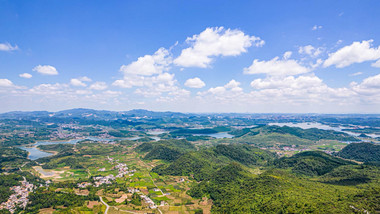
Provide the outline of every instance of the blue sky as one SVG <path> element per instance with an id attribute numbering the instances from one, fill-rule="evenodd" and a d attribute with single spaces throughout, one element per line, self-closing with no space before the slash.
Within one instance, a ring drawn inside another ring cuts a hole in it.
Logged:
<path id="1" fill-rule="evenodd" d="M 380 113 L 380 27 L 380 1 L 67 1 L 0 1 L 0 104 L 0 112 L 19 110 L 46 110 L 53 111 L 77 107 L 113 110 L 127 110 L 137 108 L 162 111 L 200 112 L 219 112 L 347 113 Z"/>

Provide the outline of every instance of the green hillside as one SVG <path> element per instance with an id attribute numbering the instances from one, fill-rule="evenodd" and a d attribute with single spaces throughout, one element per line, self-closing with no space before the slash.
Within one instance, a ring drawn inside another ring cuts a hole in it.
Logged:
<path id="1" fill-rule="evenodd" d="M 347 159 L 350 159 L 362 162 L 371 162 L 380 163 L 380 145 L 378 145 L 371 143 L 353 143 L 348 145 L 339 152 L 338 151 L 337 156 Z"/>
<path id="2" fill-rule="evenodd" d="M 232 162 L 238 162 L 245 165 L 264 165 L 274 160 L 275 156 L 273 153 L 250 146 L 246 145 L 230 144 L 232 145 L 220 145 L 211 148 L 185 154 L 172 163 L 166 166 L 162 165 L 153 169 L 153 171 L 159 174 L 178 175 L 192 175 L 197 180 L 203 180 L 209 178 L 214 171 Z"/>
<path id="3" fill-rule="evenodd" d="M 279 159 L 275 161 L 274 165 L 279 168 L 291 168 L 292 172 L 299 174 L 310 176 L 316 176 L 323 175 L 338 167 L 343 165 L 354 164 L 354 163 L 340 159 L 319 151 L 309 151 L 305 152 L 299 153 L 291 157 L 284 157 Z"/>

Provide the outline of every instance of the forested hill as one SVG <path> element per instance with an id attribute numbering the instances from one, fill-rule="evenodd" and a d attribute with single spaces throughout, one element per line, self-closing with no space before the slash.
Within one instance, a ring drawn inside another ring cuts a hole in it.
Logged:
<path id="1" fill-rule="evenodd" d="M 185 175 L 187 176 L 192 175 L 197 181 L 202 180 L 209 179 L 213 172 L 232 162 L 237 162 L 244 165 L 249 166 L 255 165 L 262 166 L 274 160 L 275 154 L 252 146 L 237 144 L 232 144 L 230 145 L 220 145 L 211 148 L 193 152 L 186 153 L 170 164 L 166 165 L 160 165 L 153 169 L 153 171 L 159 174 L 176 175 Z"/>
<path id="2" fill-rule="evenodd" d="M 140 153 L 144 153 L 148 152 L 144 157 L 144 159 L 150 160 L 155 159 L 159 159 L 169 161 L 173 161 L 177 159 L 182 155 L 186 153 L 186 152 L 195 151 L 196 149 L 193 144 L 190 143 L 185 140 L 181 139 L 182 140 L 161 140 L 157 142 L 147 142 L 140 145 L 135 148 L 136 151 Z"/>
<path id="3" fill-rule="evenodd" d="M 371 143 L 353 143 L 348 145 L 339 152 L 338 151 L 337 156 L 347 159 L 350 159 L 362 162 L 366 162 L 368 163 L 370 162 L 380 164 L 380 145 L 378 145 Z"/>
<path id="4" fill-rule="evenodd" d="M 327 173 L 340 166 L 344 165 L 355 164 L 353 162 L 340 159 L 319 151 L 308 151 L 306 152 L 299 153 L 291 157 L 284 157 L 279 159 L 275 161 L 274 165 L 279 168 L 291 168 L 291 171 L 295 173 L 310 176 L 318 176 L 323 175 Z"/>
<path id="5" fill-rule="evenodd" d="M 282 126 L 284 127 L 276 126 L 272 126 L 266 125 L 264 126 L 260 126 L 250 129 L 246 129 L 236 130 L 229 132 L 237 137 L 240 137 L 246 135 L 269 134 L 274 133 L 283 134 L 287 134 L 295 136 L 299 138 L 308 140 L 313 141 L 317 141 L 323 139 L 329 140 L 350 141 L 359 141 L 356 138 L 345 133 L 331 130 L 324 130 L 315 128 L 305 129 L 294 127 Z"/>

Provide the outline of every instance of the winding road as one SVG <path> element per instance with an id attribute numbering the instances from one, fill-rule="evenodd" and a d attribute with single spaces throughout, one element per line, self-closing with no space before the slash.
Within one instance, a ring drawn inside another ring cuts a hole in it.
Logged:
<path id="1" fill-rule="evenodd" d="M 106 210 L 105 210 L 104 214 L 107 214 L 110 207 L 106 202 L 105 203 L 100 195 L 99 197 L 101 202 L 106 206 Z"/>

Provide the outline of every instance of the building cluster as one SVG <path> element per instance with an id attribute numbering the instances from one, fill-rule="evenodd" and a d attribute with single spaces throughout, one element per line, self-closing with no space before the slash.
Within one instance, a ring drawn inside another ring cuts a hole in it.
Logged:
<path id="1" fill-rule="evenodd" d="M 133 175 L 134 172 L 136 172 L 136 170 L 128 170 L 128 168 L 126 164 L 122 163 L 118 163 L 115 167 L 117 170 L 118 168 L 118 175 L 116 177 L 120 178 L 125 176 L 125 175 L 129 174 Z"/>
<path id="2" fill-rule="evenodd" d="M 81 182 L 83 183 L 79 183 L 77 184 L 79 188 L 87 188 L 85 187 L 90 186 L 93 184 L 89 182 Z"/>
<path id="3" fill-rule="evenodd" d="M 153 201 L 152 199 L 151 199 L 147 196 L 143 194 L 139 196 L 145 201 L 143 202 L 147 203 L 149 208 L 152 209 L 156 209 L 157 207 L 157 206 Z"/>
<path id="4" fill-rule="evenodd" d="M 14 191 L 14 195 L 13 193 L 9 198 L 7 202 L 3 202 L 0 206 L 0 210 L 5 209 L 9 210 L 9 212 L 13 213 L 16 211 L 17 207 L 24 209 L 27 205 L 29 201 L 28 197 L 29 193 L 33 191 L 34 187 L 34 185 L 26 181 L 25 177 L 23 182 L 22 181 L 20 186 L 15 186 L 11 187 L 11 190 Z"/>
<path id="5" fill-rule="evenodd" d="M 140 192 L 140 190 L 136 188 L 137 189 L 130 187 L 128 188 L 128 192 L 134 194 L 132 193 L 136 193 Z"/>
<path id="6" fill-rule="evenodd" d="M 114 175 L 111 174 L 103 177 L 102 176 L 96 177 L 93 179 L 95 180 L 94 185 L 96 187 L 98 187 L 103 184 L 112 184 L 112 181 L 116 179 Z"/>
<path id="7" fill-rule="evenodd" d="M 119 169 L 118 170 L 118 174 L 115 176 L 111 174 L 103 177 L 103 176 L 94 177 L 94 185 L 92 186 L 98 187 L 102 185 L 103 184 L 111 184 L 113 180 L 114 180 L 117 178 L 121 178 L 128 174 L 132 176 L 133 176 L 133 173 L 137 171 L 135 170 L 128 170 L 128 168 L 126 164 L 124 163 L 119 163 L 118 160 L 113 160 L 115 159 L 108 156 L 107 157 L 108 162 L 112 164 L 116 164 L 113 168 Z M 83 182 L 81 183 L 77 183 L 77 186 L 80 188 L 84 188 L 91 185 L 93 184 L 88 182 Z M 102 168 L 97 171 L 106 171 L 106 169 L 104 168 Z"/>

